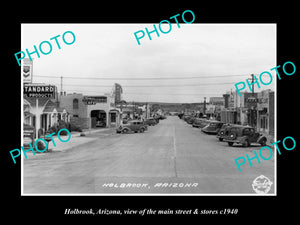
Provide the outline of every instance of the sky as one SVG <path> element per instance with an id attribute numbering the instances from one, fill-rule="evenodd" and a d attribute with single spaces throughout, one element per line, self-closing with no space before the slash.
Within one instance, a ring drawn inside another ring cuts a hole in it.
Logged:
<path id="1" fill-rule="evenodd" d="M 172 22 L 172 30 L 166 34 L 159 32 L 159 38 L 155 33 L 151 33 L 152 41 L 146 36 L 140 40 L 141 46 L 137 43 L 134 33 L 140 30 L 153 30 L 153 24 L 22 24 L 22 37 L 21 50 L 29 49 L 29 53 L 34 50 L 33 45 L 39 46 L 42 41 L 49 41 L 52 45 L 52 52 L 47 55 L 40 54 L 40 59 L 33 53 L 33 82 L 55 84 L 60 91 L 61 75 L 63 79 L 63 91 L 81 93 L 85 95 L 100 95 L 111 92 L 114 83 L 119 83 L 123 88 L 123 99 L 128 101 L 184 103 L 202 102 L 204 97 L 220 97 L 227 91 L 235 91 L 234 83 L 245 81 L 252 73 L 258 77 L 261 72 L 268 71 L 276 77 L 275 73 L 269 70 L 276 66 L 276 24 L 186 24 L 182 22 L 179 29 L 176 24 Z M 76 39 L 73 44 L 67 45 L 62 41 L 61 36 L 65 31 L 72 31 L 75 35 Z M 272 84 L 265 86 L 261 85 L 261 89 L 254 87 L 256 91 L 275 88 L 274 78 Z M 62 49 L 58 49 L 54 40 L 50 41 L 51 37 L 61 35 L 58 39 Z M 163 30 L 168 30 L 168 25 L 164 24 Z"/>

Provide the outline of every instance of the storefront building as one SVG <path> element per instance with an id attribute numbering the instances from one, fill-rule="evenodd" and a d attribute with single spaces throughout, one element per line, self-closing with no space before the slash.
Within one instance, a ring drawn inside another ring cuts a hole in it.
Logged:
<path id="1" fill-rule="evenodd" d="M 39 136 L 43 135 L 50 127 L 55 126 L 57 125 L 60 120 L 67 122 L 68 122 L 68 114 L 66 110 L 66 109 L 59 107 L 56 101 L 51 99 L 42 99 L 44 98 L 39 99 L 31 98 L 24 97 L 23 102 L 24 109 L 23 116 L 23 122 L 24 124 L 29 125 L 35 127 L 35 133 L 34 137 L 36 138 Z M 36 132 L 38 132 L 38 136 L 36 136 Z"/>
<path id="2" fill-rule="evenodd" d="M 258 100 L 257 107 L 257 127 L 258 131 L 271 135 L 274 135 L 274 92 L 269 89 L 268 90 L 262 91 L 257 95 Z"/>
<path id="3" fill-rule="evenodd" d="M 239 96 L 236 92 L 234 95 L 234 108 L 236 108 L 237 116 L 237 122 L 238 124 L 247 125 L 254 127 L 256 127 L 257 123 L 257 95 L 258 93 L 245 92 L 241 92 L 241 96 Z"/>
<path id="4" fill-rule="evenodd" d="M 59 97 L 59 103 L 60 107 L 65 108 L 69 115 L 70 124 L 71 123 L 84 129 L 106 127 L 116 127 L 120 125 L 120 110 L 115 107 L 114 96 L 110 94 L 89 96 L 78 93 L 63 95 Z"/>
<path id="5" fill-rule="evenodd" d="M 23 123 L 34 127 L 34 138 L 40 137 L 42 135 L 51 127 L 56 125 L 61 120 L 68 122 L 68 115 L 66 110 L 58 106 L 57 97 L 57 90 L 56 86 L 51 85 L 42 83 L 26 83 L 23 87 Z"/>

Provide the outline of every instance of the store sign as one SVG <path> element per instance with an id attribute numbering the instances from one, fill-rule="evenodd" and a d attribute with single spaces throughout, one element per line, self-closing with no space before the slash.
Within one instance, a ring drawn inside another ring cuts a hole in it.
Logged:
<path id="1" fill-rule="evenodd" d="M 107 97 L 105 96 L 84 96 L 82 100 L 84 104 L 89 105 L 95 105 L 97 103 L 107 103 Z"/>
<path id="2" fill-rule="evenodd" d="M 251 98 L 250 96 L 249 98 L 245 98 L 245 103 L 257 103 L 258 101 L 258 99 L 256 98 L 251 97 L 253 98 Z"/>
<path id="3" fill-rule="evenodd" d="M 121 96 L 123 92 L 122 87 L 120 84 L 115 83 L 115 91 L 114 89 L 115 93 L 115 103 L 120 103 L 122 99 L 122 98 Z"/>
<path id="4" fill-rule="evenodd" d="M 260 103 L 268 103 L 268 98 L 259 98 L 258 101 Z"/>
<path id="5" fill-rule="evenodd" d="M 253 98 L 245 98 L 245 103 L 268 103 L 268 99 L 266 98 L 255 98 L 251 97 Z"/>
<path id="6" fill-rule="evenodd" d="M 89 105 L 95 105 L 96 103 L 97 102 L 93 101 L 93 99 L 83 98 L 82 100 L 84 104 Z"/>
<path id="7" fill-rule="evenodd" d="M 28 85 L 24 84 L 24 89 L 23 93 L 24 97 L 35 98 L 55 98 L 55 86 L 51 85 Z"/>

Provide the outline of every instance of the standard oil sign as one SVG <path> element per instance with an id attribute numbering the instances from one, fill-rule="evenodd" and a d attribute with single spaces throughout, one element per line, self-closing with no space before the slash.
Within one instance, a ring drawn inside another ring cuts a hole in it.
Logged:
<path id="1" fill-rule="evenodd" d="M 24 84 L 24 92 L 23 90 L 24 97 L 35 98 L 55 98 L 55 86 L 51 85 L 28 85 Z"/>
<path id="2" fill-rule="evenodd" d="M 31 62 L 27 57 L 25 60 L 24 58 L 22 70 L 23 79 L 23 83 L 32 83 L 33 66 L 32 60 Z"/>

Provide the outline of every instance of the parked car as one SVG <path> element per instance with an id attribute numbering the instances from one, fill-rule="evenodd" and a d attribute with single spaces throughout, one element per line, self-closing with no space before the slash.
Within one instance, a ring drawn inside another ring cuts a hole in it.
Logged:
<path id="1" fill-rule="evenodd" d="M 148 118 L 143 122 L 147 125 L 152 126 L 153 126 L 157 124 L 156 118 L 155 120 L 153 117 L 150 117 Z"/>
<path id="2" fill-rule="evenodd" d="M 203 128 L 207 125 L 208 125 L 210 121 L 206 119 L 202 118 L 198 118 L 194 121 L 193 126 L 194 127 Z"/>
<path id="3" fill-rule="evenodd" d="M 96 127 L 106 127 L 106 122 L 102 120 L 97 120 L 96 125 Z"/>
<path id="4" fill-rule="evenodd" d="M 143 131 L 147 130 L 147 126 L 143 121 L 135 120 L 130 120 L 126 122 L 128 123 L 119 126 L 116 130 L 117 133 L 121 133 L 136 132 L 134 133 L 141 132 L 145 132 Z"/>
<path id="5" fill-rule="evenodd" d="M 162 120 L 166 119 L 166 116 L 165 115 L 161 115 L 160 118 L 160 120 Z"/>
<path id="6" fill-rule="evenodd" d="M 184 115 L 183 113 L 179 113 L 178 116 L 181 120 Z"/>
<path id="7" fill-rule="evenodd" d="M 190 117 L 185 121 L 189 124 L 193 124 L 193 122 L 194 122 L 196 118 L 193 116 Z"/>
<path id="8" fill-rule="evenodd" d="M 217 134 L 221 128 L 224 123 L 219 121 L 213 120 L 211 121 L 209 121 L 209 122 L 206 126 L 201 129 L 201 131 L 202 131 L 206 133 L 213 134 Z"/>
<path id="9" fill-rule="evenodd" d="M 241 144 L 246 147 L 250 146 L 252 142 L 253 143 L 258 143 L 262 145 L 263 146 L 265 146 L 267 141 L 267 138 L 258 132 L 256 132 L 254 128 L 249 126 L 237 125 L 233 125 L 235 126 L 231 126 L 227 129 L 226 130 L 226 136 L 224 139 L 225 142 L 228 142 L 228 145 L 231 146 L 235 143 L 240 144 Z"/>
<path id="10" fill-rule="evenodd" d="M 202 118 L 196 118 L 193 123 L 192 126 L 194 127 L 198 127 L 199 128 L 201 123 L 202 123 L 203 118 L 202 120 Z"/>
<path id="11" fill-rule="evenodd" d="M 182 118 L 185 122 L 186 121 L 192 116 L 188 115 L 183 115 Z"/>
<path id="12" fill-rule="evenodd" d="M 226 123 L 224 124 L 223 124 L 221 128 L 217 134 L 216 137 L 220 140 L 218 141 L 223 141 L 223 140 L 226 135 L 225 136 L 226 129 L 228 129 L 231 125 L 232 127 L 232 124 Z"/>

